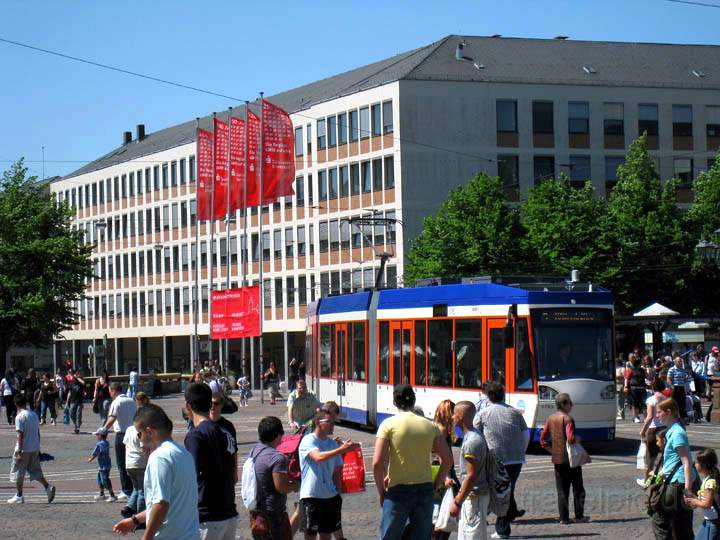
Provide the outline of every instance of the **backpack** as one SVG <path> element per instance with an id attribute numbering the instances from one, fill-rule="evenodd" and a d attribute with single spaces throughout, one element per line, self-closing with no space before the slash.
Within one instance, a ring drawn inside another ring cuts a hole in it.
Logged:
<path id="1" fill-rule="evenodd" d="M 286 456 L 288 460 L 288 480 L 294 482 L 299 482 L 301 477 L 301 473 L 298 449 L 304 434 L 305 429 L 301 428 L 299 432 L 293 435 L 283 435 L 280 443 L 275 449 Z"/>
<path id="2" fill-rule="evenodd" d="M 489 492 L 490 498 L 488 511 L 494 513 L 499 517 L 506 517 L 510 504 L 512 490 L 511 479 L 503 462 L 496 454 L 493 450 L 488 449 L 488 455 L 486 463 L 486 476 L 489 487 Z"/>
<path id="3" fill-rule="evenodd" d="M 255 473 L 255 458 L 262 452 L 262 448 L 254 457 L 252 454 L 248 457 L 243 465 L 241 480 L 241 496 L 244 506 L 250 511 L 256 510 L 257 506 L 257 481 Z"/>

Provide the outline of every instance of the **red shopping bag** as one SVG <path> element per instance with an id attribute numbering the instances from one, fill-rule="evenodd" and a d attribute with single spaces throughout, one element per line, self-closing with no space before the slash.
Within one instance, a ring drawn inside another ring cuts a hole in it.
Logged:
<path id="1" fill-rule="evenodd" d="M 362 454 L 362 448 L 360 447 L 355 450 L 347 453 L 343 455 L 342 482 L 342 493 L 356 493 L 365 491 L 365 465 L 364 458 Z"/>

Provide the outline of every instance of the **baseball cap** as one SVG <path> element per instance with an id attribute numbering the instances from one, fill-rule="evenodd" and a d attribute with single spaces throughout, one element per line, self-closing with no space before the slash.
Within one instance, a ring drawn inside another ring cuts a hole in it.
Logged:
<path id="1" fill-rule="evenodd" d="M 711 350 L 711 352 L 716 353 L 720 352 L 720 348 L 717 347 L 719 346 L 713 346 Z"/>

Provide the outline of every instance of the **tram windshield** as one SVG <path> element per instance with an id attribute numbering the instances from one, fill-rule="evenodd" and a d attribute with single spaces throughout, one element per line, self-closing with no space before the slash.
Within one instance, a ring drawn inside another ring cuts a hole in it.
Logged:
<path id="1" fill-rule="evenodd" d="M 554 308 L 531 310 L 533 327 L 533 333 L 539 381 L 545 381 L 578 378 L 586 378 L 606 381 L 612 380 L 612 312 L 606 309 L 575 309 Z"/>

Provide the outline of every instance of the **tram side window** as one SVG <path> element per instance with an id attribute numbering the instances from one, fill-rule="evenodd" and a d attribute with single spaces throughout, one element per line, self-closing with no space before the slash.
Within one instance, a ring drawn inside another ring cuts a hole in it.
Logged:
<path id="1" fill-rule="evenodd" d="M 428 322 L 428 347 L 429 371 L 428 384 L 431 386 L 441 386 L 450 387 L 452 380 L 452 320 L 433 320 Z"/>
<path id="2" fill-rule="evenodd" d="M 329 377 L 333 360 L 333 338 L 335 331 L 334 324 L 326 324 L 321 326 L 320 346 L 321 364 L 320 368 L 321 370 L 320 377 Z"/>
<path id="3" fill-rule="evenodd" d="M 390 353 L 389 346 L 389 322 L 385 321 L 381 321 L 379 325 L 379 383 L 389 383 L 389 357 Z"/>
<path id="4" fill-rule="evenodd" d="M 516 354 L 515 381 L 516 390 L 532 390 L 533 388 L 531 357 L 530 355 L 528 333 L 528 324 L 526 319 L 518 319 L 516 333 L 516 346 L 515 350 Z"/>
<path id="5" fill-rule="evenodd" d="M 357 322 L 352 324 L 352 342 L 353 365 L 352 379 L 360 381 L 366 381 L 365 364 L 365 322 Z"/>
<path id="6" fill-rule="evenodd" d="M 455 384 L 455 388 L 479 388 L 482 382 L 482 321 L 475 319 L 467 319 L 465 320 L 457 320 L 455 329 L 456 333 L 456 351 Z"/>
<path id="7" fill-rule="evenodd" d="M 426 321 L 415 321 L 415 385 L 427 385 L 426 354 Z"/>

